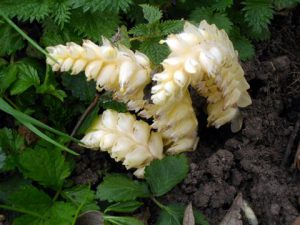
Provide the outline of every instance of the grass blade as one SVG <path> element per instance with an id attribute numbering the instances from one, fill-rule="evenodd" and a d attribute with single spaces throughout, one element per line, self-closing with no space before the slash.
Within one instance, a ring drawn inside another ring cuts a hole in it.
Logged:
<path id="1" fill-rule="evenodd" d="M 53 133 L 67 138 L 77 143 L 81 143 L 79 142 L 81 141 L 69 135 L 55 129 L 23 113 L 19 111 L 12 108 L 4 99 L 0 97 L 0 110 L 1 110 L 11 115 L 15 118 L 21 122 L 24 121 L 32 124 L 36 126 L 44 129 Z"/>

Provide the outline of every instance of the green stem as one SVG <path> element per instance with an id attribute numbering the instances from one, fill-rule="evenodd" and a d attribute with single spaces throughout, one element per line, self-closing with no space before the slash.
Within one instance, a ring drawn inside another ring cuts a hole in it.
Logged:
<path id="1" fill-rule="evenodd" d="M 40 215 L 36 213 L 25 209 L 21 209 L 19 208 L 13 207 L 6 205 L 4 205 L 0 204 L 0 208 L 12 211 L 18 212 L 29 215 L 39 218 L 43 219 L 44 218 Z"/>
<path id="2" fill-rule="evenodd" d="M 72 222 L 72 225 L 75 225 L 76 223 L 76 221 L 78 217 L 81 210 L 85 203 L 85 200 L 84 203 L 83 201 L 77 209 Z"/>
<path id="3" fill-rule="evenodd" d="M 167 212 L 168 210 L 168 208 L 157 200 L 155 197 L 151 197 L 151 200 L 158 206 L 162 209 L 166 210 Z"/>
<path id="4" fill-rule="evenodd" d="M 45 86 L 48 82 L 50 74 L 49 69 L 49 67 L 46 63 L 46 67 L 45 78 L 43 83 Z"/>
<path id="5" fill-rule="evenodd" d="M 56 201 L 59 196 L 61 192 L 62 188 L 60 188 L 55 194 L 52 200 L 54 203 Z"/>
<path id="6" fill-rule="evenodd" d="M 39 51 L 46 56 L 50 58 L 56 62 L 58 61 L 56 60 L 51 56 L 41 47 L 31 38 L 23 31 L 11 20 L 0 11 L 0 14 L 9 25 L 13 28 L 25 39 L 35 48 Z"/>

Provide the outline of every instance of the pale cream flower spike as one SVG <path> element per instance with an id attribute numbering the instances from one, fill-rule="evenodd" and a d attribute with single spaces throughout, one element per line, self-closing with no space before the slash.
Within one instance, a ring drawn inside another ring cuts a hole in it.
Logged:
<path id="1" fill-rule="evenodd" d="M 251 99 L 247 91 L 249 85 L 245 79 L 243 70 L 240 65 L 238 59 L 238 55 L 224 30 L 220 30 L 214 25 L 209 25 L 206 21 L 202 21 L 198 28 L 186 21 L 183 33 L 170 35 L 164 42 L 169 46 L 171 53 L 168 58 L 163 61 L 164 70 L 160 73 L 155 74 L 153 78 L 158 83 L 152 89 L 152 99 L 155 104 L 160 105 L 176 101 L 182 97 L 190 84 L 203 96 L 207 98 L 208 106 L 208 124 L 218 128 L 227 122 L 232 121 L 232 130 L 237 131 L 241 128 L 242 122 L 238 107 L 245 107 L 251 104 Z"/>
<path id="2" fill-rule="evenodd" d="M 99 46 L 88 40 L 84 41 L 82 46 L 72 42 L 66 44 L 66 46 L 60 45 L 46 48 L 52 58 L 56 59 L 57 63 L 50 58 L 47 58 L 47 63 L 51 65 L 53 71 L 71 71 L 71 74 L 77 74 L 84 71 L 87 78 L 87 80 L 95 80 L 97 84 L 97 90 L 104 90 L 113 92 L 115 98 L 128 104 L 128 109 L 138 111 L 143 107 L 145 101 L 143 99 L 144 95 L 143 91 L 146 85 L 151 81 L 150 76 L 150 62 L 147 56 L 137 51 L 135 53 L 129 49 L 123 46 L 118 47 L 114 47 L 107 39 L 103 38 L 103 45 Z"/>
<path id="3" fill-rule="evenodd" d="M 145 121 L 137 120 L 135 116 L 128 113 L 119 113 L 112 110 L 106 110 L 94 123 L 90 128 L 81 141 L 85 147 L 108 152 L 112 158 L 113 158 L 117 161 L 122 161 L 126 168 L 129 169 L 133 168 L 137 169 L 134 174 L 139 178 L 143 178 L 145 167 L 154 159 L 163 159 L 163 142 L 160 133 L 152 131 L 150 126 Z"/>

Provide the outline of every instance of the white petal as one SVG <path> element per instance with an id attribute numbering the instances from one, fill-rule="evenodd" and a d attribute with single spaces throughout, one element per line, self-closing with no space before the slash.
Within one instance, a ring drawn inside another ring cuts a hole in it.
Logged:
<path id="1" fill-rule="evenodd" d="M 87 63 L 87 61 L 82 59 L 77 59 L 79 60 L 76 60 L 72 68 L 72 74 L 77 74 L 84 70 L 85 67 Z"/>
<path id="2" fill-rule="evenodd" d="M 85 73 L 88 81 L 89 80 L 96 79 L 102 66 L 102 61 L 98 60 L 97 60 L 95 61 L 94 61 L 90 63 L 86 66 Z"/>
<path id="3" fill-rule="evenodd" d="M 152 132 L 150 138 L 149 142 L 149 146 L 150 152 L 155 159 L 162 159 L 163 157 L 163 143 L 162 138 L 160 134 L 156 132 Z"/>

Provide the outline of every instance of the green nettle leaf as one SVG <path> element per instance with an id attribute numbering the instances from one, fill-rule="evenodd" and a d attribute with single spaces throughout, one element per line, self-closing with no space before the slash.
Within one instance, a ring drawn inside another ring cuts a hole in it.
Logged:
<path id="1" fill-rule="evenodd" d="M 155 39 L 150 39 L 145 41 L 140 44 L 139 50 L 148 56 L 153 63 L 158 64 L 160 63 L 169 55 L 170 51 L 167 45 L 163 44 L 159 44 L 159 40 L 161 39 L 153 38 Z"/>
<path id="2" fill-rule="evenodd" d="M 2 128 L 1 130 L 0 128 L 0 157 L 2 161 L 0 168 L 0 170 L 9 171 L 14 169 L 18 164 L 18 158 L 19 154 L 24 148 L 24 140 L 22 136 L 21 136 L 16 132 L 10 129 L 6 128 Z"/>
<path id="3" fill-rule="evenodd" d="M 9 67 L 0 68 L 0 96 L 3 95 L 7 88 L 9 88 L 12 83 L 17 79 L 17 70 L 18 72 L 16 65 L 12 64 L 12 65 L 7 66 Z"/>
<path id="4" fill-rule="evenodd" d="M 238 52 L 241 60 L 246 60 L 251 58 L 254 56 L 255 52 L 254 46 L 252 44 L 247 38 L 241 35 L 240 34 L 238 30 L 233 30 L 232 34 L 230 35 L 230 39 L 232 40 L 234 47 Z"/>
<path id="5" fill-rule="evenodd" d="M 21 188 L 26 185 L 30 185 L 30 181 L 26 180 L 18 175 L 16 175 L 8 178 L 0 183 L 0 202 L 4 203 L 9 204 L 9 198 L 13 195 L 11 194 L 15 193 Z"/>
<path id="6" fill-rule="evenodd" d="M 152 192 L 155 196 L 162 196 L 183 180 L 186 176 L 188 172 L 188 162 L 186 156 L 182 154 L 178 156 L 168 156 L 161 160 L 156 160 L 152 161 L 150 165 L 146 167 L 145 172 L 145 178 L 149 185 Z"/>
<path id="7" fill-rule="evenodd" d="M 149 24 L 139 24 L 135 26 L 131 29 L 130 28 L 129 34 L 131 34 L 135 36 L 138 36 L 151 35 L 151 26 L 150 28 Z"/>
<path id="8" fill-rule="evenodd" d="M 274 12 L 273 8 L 272 3 L 271 1 L 263 1 L 251 0 L 242 1 L 245 6 L 244 5 L 243 11 L 245 12 L 244 17 L 245 15 L 245 21 L 252 27 L 254 31 L 262 33 L 268 26 L 270 22 L 273 17 Z"/>
<path id="9" fill-rule="evenodd" d="M 203 8 L 199 8 L 192 11 L 190 15 L 190 20 L 195 22 L 198 25 L 202 20 L 206 20 L 209 24 L 215 24 L 219 29 L 223 29 L 228 33 L 231 31 L 233 24 L 229 18 L 228 17 L 226 13 L 222 12 L 216 12 L 210 8 L 201 7 Z"/>
<path id="10" fill-rule="evenodd" d="M 43 34 L 41 38 L 41 44 L 46 47 L 48 46 L 52 46 L 68 42 L 75 42 L 81 44 L 82 40 L 82 37 L 76 32 L 74 30 L 69 24 L 64 24 L 64 28 L 62 30 L 53 20 L 49 19 L 50 20 L 43 21 Z"/>
<path id="11" fill-rule="evenodd" d="M 40 81 L 37 70 L 30 66 L 25 64 L 22 64 L 18 66 L 18 72 L 19 70 L 18 77 L 18 78 L 10 90 L 10 94 L 13 95 L 21 94 L 22 93 L 32 86 L 33 86 L 37 87 L 40 83 Z"/>
<path id="12" fill-rule="evenodd" d="M 96 42 L 100 42 L 101 36 L 110 37 L 114 34 L 116 33 L 118 26 L 119 22 L 119 18 L 118 14 L 113 13 L 109 12 L 104 12 L 98 11 L 91 13 L 93 12 L 87 12 L 84 14 L 79 10 L 74 10 L 71 15 L 70 24 L 79 34 Z"/>
<path id="13" fill-rule="evenodd" d="M 42 191 L 31 185 L 27 184 L 19 188 L 16 192 L 12 193 L 9 197 L 8 202 L 15 207 L 22 209 L 25 209 L 36 212 L 45 212 L 45 210 L 51 206 L 52 202 L 51 198 L 45 193 Z"/>
<path id="14" fill-rule="evenodd" d="M 63 183 L 65 178 L 67 178 L 70 174 L 70 166 L 65 160 L 65 159 L 59 150 L 53 149 L 46 149 L 39 146 L 34 149 L 27 149 L 20 157 L 20 169 L 23 174 L 27 177 L 38 182 L 42 185 L 46 187 L 50 187 L 57 190 L 61 187 Z"/>
<path id="15" fill-rule="evenodd" d="M 77 75 L 75 76 L 71 76 L 67 74 L 62 76 L 62 82 L 66 89 L 70 91 L 71 91 L 73 96 L 80 99 L 80 100 L 85 101 L 91 102 L 94 97 L 95 97 L 96 91 L 96 85 L 94 81 L 87 82 L 84 74 Z"/>
<path id="16" fill-rule="evenodd" d="M 28 21 L 28 19 L 31 23 L 32 21 L 37 20 L 39 21 L 45 18 L 49 14 L 51 6 L 51 1 L 47 0 L 13 0 L 15 1 L 7 0 L 2 0 L 0 3 L 0 9 L 6 14 L 10 17 L 14 17 L 16 16 L 19 20 L 24 21 Z"/>
<path id="17" fill-rule="evenodd" d="M 150 193 L 147 185 L 145 182 L 141 182 L 134 180 L 131 179 L 124 175 L 118 174 L 113 174 L 105 177 L 103 182 L 99 185 L 97 190 L 96 197 L 101 200 L 106 200 L 110 202 L 114 202 L 113 201 L 117 202 L 121 202 L 134 200 L 140 197 L 149 197 Z"/>
<path id="18" fill-rule="evenodd" d="M 162 17 L 162 13 L 159 9 L 159 8 L 146 4 L 141 4 L 140 6 L 142 7 L 143 11 L 144 17 L 149 23 L 153 23 L 159 21 Z"/>
<path id="19" fill-rule="evenodd" d="M 166 20 L 168 21 L 163 21 L 163 22 L 159 24 L 159 27 L 161 31 L 162 36 L 163 35 L 167 35 L 181 32 L 183 30 L 184 22 L 183 20 Z"/>
<path id="20" fill-rule="evenodd" d="M 69 22 L 71 13 L 71 6 L 70 1 L 61 1 L 63 2 L 58 2 L 53 5 L 53 12 L 52 11 L 54 21 L 62 28 L 64 27 L 64 24 Z"/>
<path id="21" fill-rule="evenodd" d="M 0 23 L 0 41 L 1 45 L 0 52 L 0 56 L 10 55 L 21 49 L 25 46 L 25 43 L 21 35 L 14 30 L 11 26 L 6 23 Z M 2 10 L 1 6 L 1 2 L 0 5 L 0 9 Z"/>
<path id="22" fill-rule="evenodd" d="M 120 11 L 122 11 L 126 12 L 129 7 L 133 2 L 132 0 L 116 0 L 112 1 L 108 0 L 71 0 L 72 4 L 73 4 L 73 8 L 82 8 L 84 12 L 91 11 L 91 12 L 100 11 L 108 11 L 112 12 L 117 13 Z"/>
<path id="23" fill-rule="evenodd" d="M 133 217 L 124 217 L 114 216 L 110 216 L 104 215 L 104 220 L 111 223 L 111 224 L 118 225 L 142 225 L 145 224 L 141 221 Z"/>
<path id="24" fill-rule="evenodd" d="M 167 207 L 167 210 L 162 210 L 157 220 L 156 225 L 180 225 L 182 224 L 185 208 L 184 206 L 180 205 L 169 205 L 165 207 Z M 195 223 L 198 225 L 209 225 L 208 221 L 205 218 L 201 213 L 196 210 L 192 210 L 194 211 Z"/>
<path id="25" fill-rule="evenodd" d="M 81 207 L 81 213 L 92 210 L 99 210 L 99 206 L 97 204 L 95 200 L 95 192 L 91 190 L 89 186 L 75 186 L 75 187 L 68 189 L 63 190 L 62 192 L 62 196 L 66 199 L 73 203 L 76 207 Z"/>
<path id="26" fill-rule="evenodd" d="M 212 7 L 212 9 L 222 12 L 223 12 L 228 8 L 230 8 L 233 4 L 233 0 L 214 0 L 214 1 L 211 7 Z"/>
<path id="27" fill-rule="evenodd" d="M 56 202 L 51 206 L 53 207 L 48 208 L 45 213 L 40 216 L 42 217 L 36 217 L 29 215 L 24 215 L 19 217 L 15 219 L 13 225 L 66 225 L 71 225 L 73 222 L 74 217 L 76 213 L 76 209 L 72 204 L 63 202 Z"/>
<path id="28" fill-rule="evenodd" d="M 127 202 L 119 202 L 112 205 L 111 205 L 105 209 L 104 213 L 110 212 L 114 212 L 127 213 L 133 212 L 141 206 L 144 204 L 142 202 L 134 201 L 129 201 Z"/>

